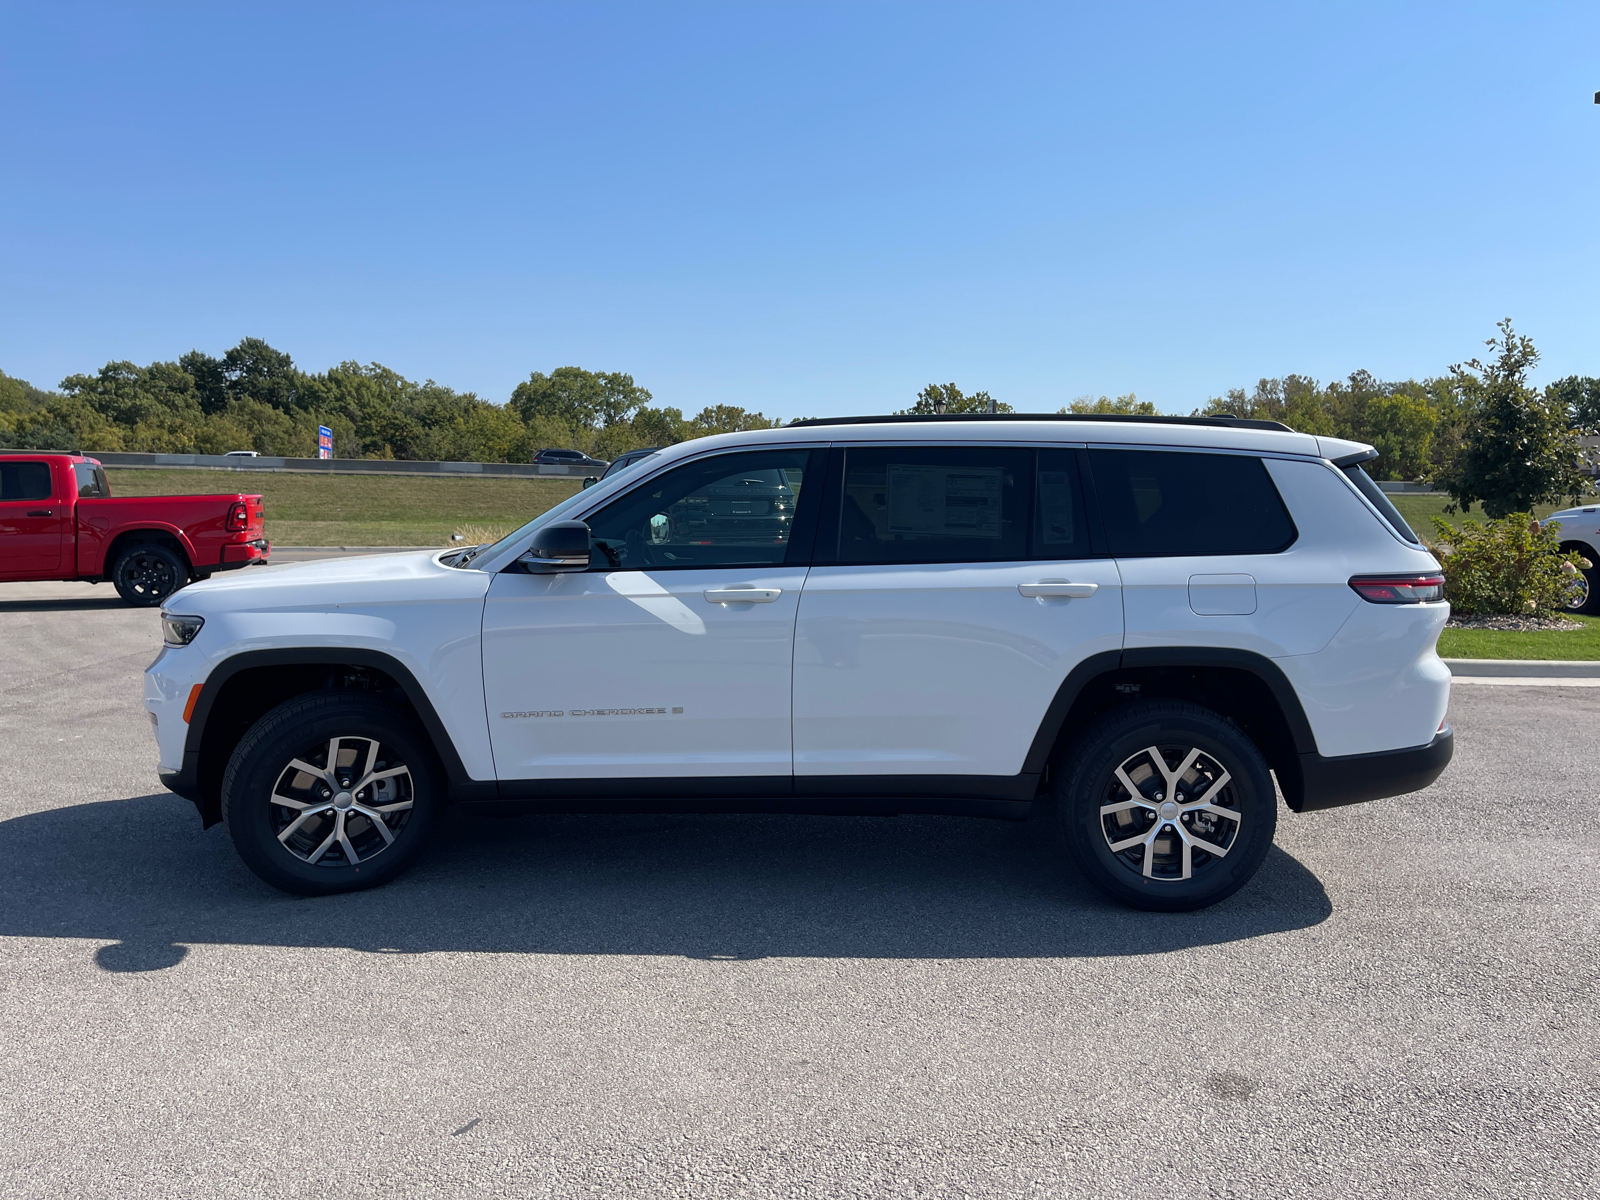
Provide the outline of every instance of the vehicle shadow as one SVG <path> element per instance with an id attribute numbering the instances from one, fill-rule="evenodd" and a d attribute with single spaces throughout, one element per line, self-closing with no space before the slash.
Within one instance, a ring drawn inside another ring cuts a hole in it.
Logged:
<path id="1" fill-rule="evenodd" d="M 780 957 L 997 958 L 1132 955 L 1223 943 L 1317 925 L 1333 911 L 1321 883 L 1295 859 L 1275 847 L 1254 882 L 1233 898 L 1201 913 L 1138 913 L 1110 904 L 1062 863 L 1040 826 L 961 818 L 753 816 L 540 816 L 496 818 L 453 809 L 431 854 L 400 880 L 372 891 L 321 898 L 289 897 L 262 884 L 238 861 L 221 827 L 203 833 L 189 803 L 163 794 L 43 811 L 0 823 L 0 935 L 113 941 L 95 956 L 107 971 L 149 971 L 175 966 L 193 943 L 347 948 L 384 953 L 471 951 L 506 953 L 669 955 L 735 960 Z"/>
<path id="2" fill-rule="evenodd" d="M 125 610 L 129 607 L 114 590 L 104 595 L 67 598 L 27 598 L 5 599 L 0 592 L 0 613 L 34 613 L 97 610 Z"/>

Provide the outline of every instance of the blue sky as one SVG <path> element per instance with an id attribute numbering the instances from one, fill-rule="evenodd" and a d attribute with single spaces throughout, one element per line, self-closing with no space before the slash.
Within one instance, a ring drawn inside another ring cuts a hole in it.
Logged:
<path id="1" fill-rule="evenodd" d="M 1267 374 L 1426 376 L 1473 355 L 1508 314 L 1544 353 L 1539 378 L 1600 373 L 1597 173 L 1600 4 L 1030 5 L 34 5 L 0 4 L 0 369 L 45 386 L 114 358 L 148 362 L 261 335 L 312 370 L 357 358 L 502 400 L 528 372 L 567 364 L 629 372 L 669 405 L 739 404 L 783 417 L 891 410 L 932 380 L 988 391 L 1022 409 L 1052 411 L 1076 395 L 1133 392 L 1174 412 Z"/>

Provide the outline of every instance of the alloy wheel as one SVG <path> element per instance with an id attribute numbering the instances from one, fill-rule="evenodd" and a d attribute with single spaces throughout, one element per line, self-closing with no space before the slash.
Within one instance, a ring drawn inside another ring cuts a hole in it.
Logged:
<path id="1" fill-rule="evenodd" d="M 1243 821 L 1230 773 L 1216 758 L 1193 746 L 1150 746 L 1128 757 L 1117 768 L 1099 810 L 1102 834 L 1111 853 L 1127 870 L 1159 882 L 1187 880 L 1216 867 L 1238 841 Z"/>
<path id="2" fill-rule="evenodd" d="M 362 736 L 341 736 L 307 749 L 281 770 L 270 797 L 273 832 L 285 850 L 307 864 L 329 867 L 354 866 L 365 863 L 394 844 L 408 821 L 416 797 L 410 769 L 391 751 L 387 753 L 378 739 Z"/>

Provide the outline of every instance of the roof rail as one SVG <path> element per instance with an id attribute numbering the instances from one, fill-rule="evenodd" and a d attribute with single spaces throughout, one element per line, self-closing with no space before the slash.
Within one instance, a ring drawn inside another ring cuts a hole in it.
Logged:
<path id="1" fill-rule="evenodd" d="M 790 422 L 788 427 L 803 427 L 871 424 L 1015 421 L 1075 421 L 1189 425 L 1294 432 L 1290 426 L 1277 421 L 1239 418 L 1228 416 L 1195 417 L 1157 415 L 1153 416 L 1122 414 L 1039 414 L 1017 413 L 990 414 L 986 413 L 960 414 L 909 414 L 814 418 L 801 419 Z"/>

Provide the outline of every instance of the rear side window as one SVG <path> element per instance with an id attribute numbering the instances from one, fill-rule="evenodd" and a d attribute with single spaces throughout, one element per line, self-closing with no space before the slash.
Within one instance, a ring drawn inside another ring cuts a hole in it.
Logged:
<path id="1" fill-rule="evenodd" d="M 1421 546 L 1421 541 L 1383 491 L 1358 464 L 1342 468 L 1347 476 L 1356 487 L 1373 505 L 1405 540 Z"/>
<path id="2" fill-rule="evenodd" d="M 0 462 L 0 501 L 27 501 L 50 499 L 53 491 L 49 464 L 41 462 Z"/>
<path id="3" fill-rule="evenodd" d="M 896 446 L 852 448 L 846 451 L 837 559 L 842 563 L 874 564 L 1010 561 L 1028 559 L 1034 474 L 1034 452 L 1023 448 L 972 446 Z"/>
<path id="4" fill-rule="evenodd" d="M 110 495 L 109 489 L 103 470 L 90 463 L 74 464 L 73 469 L 77 486 L 78 498 L 104 498 Z"/>
<path id="5" fill-rule="evenodd" d="M 1298 537 L 1293 522 L 1262 461 L 1252 456 L 1195 452 L 1092 449 L 1088 455 L 1113 557 L 1204 556 L 1277 553 L 1288 548 Z"/>

